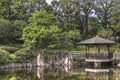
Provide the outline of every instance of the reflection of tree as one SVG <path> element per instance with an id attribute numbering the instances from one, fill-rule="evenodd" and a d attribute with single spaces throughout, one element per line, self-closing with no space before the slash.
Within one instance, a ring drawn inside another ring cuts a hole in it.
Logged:
<path id="1" fill-rule="evenodd" d="M 30 69 L 22 69 L 18 70 L 18 69 L 13 72 L 10 70 L 6 70 L 6 69 L 3 71 L 0 70 L 0 80 L 118 80 L 116 79 L 120 80 L 119 79 L 118 75 L 120 72 L 119 70 L 115 70 L 115 72 L 118 71 L 114 76 L 113 73 L 114 72 L 98 73 L 90 73 L 86 75 L 88 76 L 86 76 L 84 71 L 81 70 L 84 70 L 79 67 L 74 67 L 73 69 L 73 66 L 56 66 L 54 67 L 46 67 L 48 68 L 42 67 L 37 67 L 37 69 L 32 69 L 34 68 Z"/>
<path id="2" fill-rule="evenodd" d="M 21 69 L 17 68 L 13 70 L 15 71 L 14 72 L 10 69 L 8 69 L 0 70 L 0 80 L 37 80 L 37 77 L 34 69 L 32 69 L 32 70 L 28 68 L 26 69 L 27 68 L 23 68 Z"/>
<path id="3" fill-rule="evenodd" d="M 39 80 L 44 80 L 43 75 L 44 71 L 44 67 L 37 67 L 37 76 Z"/>
<path id="4" fill-rule="evenodd" d="M 70 55 L 66 55 L 63 62 L 63 65 L 67 66 L 71 66 L 73 62 L 73 57 Z"/>
<path id="5" fill-rule="evenodd" d="M 71 65 L 67 65 L 69 66 L 66 65 L 62 67 L 64 67 L 63 71 L 64 70 L 69 76 L 71 76 L 73 69 Z"/>

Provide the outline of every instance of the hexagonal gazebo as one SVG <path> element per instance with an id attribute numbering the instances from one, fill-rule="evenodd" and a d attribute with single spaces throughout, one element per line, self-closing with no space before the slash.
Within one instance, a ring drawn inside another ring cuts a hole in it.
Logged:
<path id="1" fill-rule="evenodd" d="M 106 64 L 112 64 L 113 60 L 113 52 L 110 51 L 110 46 L 116 43 L 115 42 L 99 37 L 93 37 L 95 38 L 91 38 L 87 40 L 80 42 L 77 43 L 81 45 L 86 45 L 86 56 L 85 61 L 87 64 L 92 63 L 95 65 L 93 66 L 98 66 L 99 64 L 99 67 L 102 63 L 104 66 L 104 62 Z M 93 50 L 95 48 L 93 48 L 94 46 L 97 50 L 92 51 L 95 53 L 93 53 L 91 52 L 90 54 L 90 50 L 91 46 Z M 103 47 L 106 48 L 105 52 L 101 52 L 101 49 L 103 49 Z"/>

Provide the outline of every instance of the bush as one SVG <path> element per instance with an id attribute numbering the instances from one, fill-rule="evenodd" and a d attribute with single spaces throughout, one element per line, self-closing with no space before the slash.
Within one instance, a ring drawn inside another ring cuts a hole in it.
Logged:
<path id="1" fill-rule="evenodd" d="M 19 48 L 10 46 L 0 46 L 0 49 L 4 50 L 10 53 L 13 53 L 17 51 L 18 49 L 19 51 Z"/>
<path id="2" fill-rule="evenodd" d="M 1 19 L 0 20 L 0 43 L 3 44 L 8 44 L 13 42 L 14 40 L 13 35 L 14 33 L 13 32 L 14 28 L 12 24 L 9 20 Z"/>
<path id="3" fill-rule="evenodd" d="M 9 59 L 8 55 L 9 57 L 9 52 L 8 52 L 4 50 L 0 49 L 0 63 L 4 63 L 4 64 L 8 62 L 8 57 Z"/>
<path id="4" fill-rule="evenodd" d="M 99 35 L 99 36 L 104 38 L 107 39 L 114 40 L 114 37 L 112 37 L 113 33 L 114 32 L 110 29 L 105 30 L 107 29 L 105 29 L 103 29 L 99 31 L 97 35 Z"/>
<path id="5" fill-rule="evenodd" d="M 117 46 L 117 52 L 120 52 L 120 43 L 118 43 Z"/>
<path id="6" fill-rule="evenodd" d="M 17 60 L 17 56 L 14 54 L 10 54 L 9 57 L 9 61 L 12 62 L 16 62 Z"/>
<path id="7" fill-rule="evenodd" d="M 76 49 L 78 51 L 86 51 L 86 46 L 80 45 L 81 46 L 77 46 Z"/>
<path id="8" fill-rule="evenodd" d="M 9 52 L 5 50 L 1 49 L 0 50 L 0 54 L 9 54 Z"/>
<path id="9" fill-rule="evenodd" d="M 33 60 L 35 56 L 33 54 L 31 50 L 27 48 L 23 48 L 21 49 L 16 52 L 15 51 L 16 58 L 17 56 L 17 61 L 20 62 L 28 62 Z"/>

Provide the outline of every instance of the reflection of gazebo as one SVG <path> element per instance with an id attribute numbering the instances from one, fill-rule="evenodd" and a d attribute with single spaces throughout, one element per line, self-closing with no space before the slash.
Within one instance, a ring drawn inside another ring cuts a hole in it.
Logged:
<path id="1" fill-rule="evenodd" d="M 94 63 L 95 66 L 96 64 L 99 65 L 96 63 L 101 63 L 99 64 L 104 63 L 112 63 L 113 59 L 113 54 L 114 53 L 110 52 L 110 45 L 115 44 L 115 42 L 109 40 L 99 37 L 95 37 L 90 39 L 77 43 L 79 44 L 86 45 L 86 56 L 85 60 L 87 63 L 91 63 L 89 62 Z M 90 53 L 90 48 L 93 47 L 94 45 L 97 49 L 98 50 L 94 53 Z M 105 46 L 107 50 L 107 53 L 105 53 L 101 52 L 102 47 L 104 47 Z"/>
<path id="2" fill-rule="evenodd" d="M 97 72 L 92 72 L 86 71 L 86 74 L 87 80 L 113 80 L 113 71 L 108 69 L 110 71 L 106 72 L 102 71 L 104 72 L 100 71 L 102 72 L 98 72 L 96 71 Z"/>

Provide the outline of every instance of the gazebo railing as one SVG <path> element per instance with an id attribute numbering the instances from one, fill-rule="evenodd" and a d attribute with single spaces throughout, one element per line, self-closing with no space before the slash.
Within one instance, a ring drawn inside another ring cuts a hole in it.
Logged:
<path id="1" fill-rule="evenodd" d="M 95 54 L 91 53 L 86 53 L 86 58 L 89 59 L 112 59 L 113 57 L 113 53 L 93 53 Z"/>

